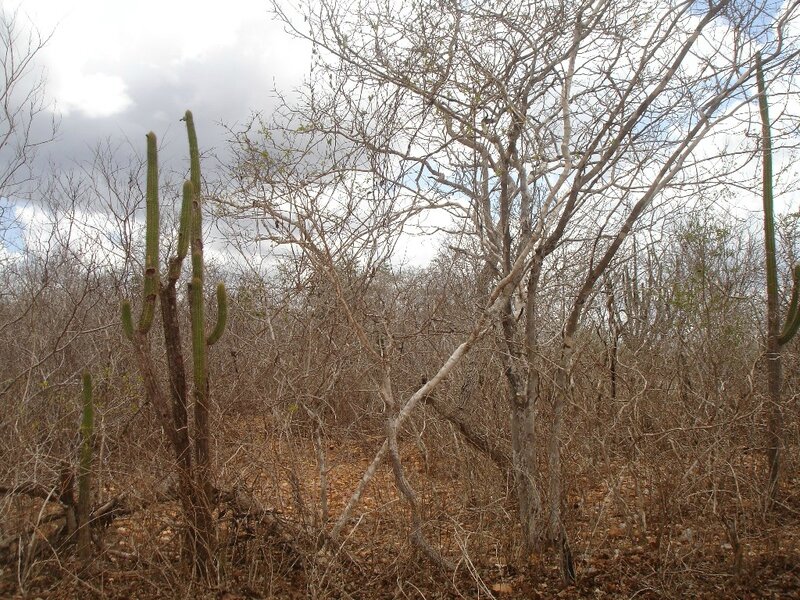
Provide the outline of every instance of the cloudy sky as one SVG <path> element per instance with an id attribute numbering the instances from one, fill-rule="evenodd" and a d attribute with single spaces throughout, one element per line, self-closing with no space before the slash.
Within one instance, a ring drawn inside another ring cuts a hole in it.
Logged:
<path id="1" fill-rule="evenodd" d="M 174 149 L 182 153 L 184 132 L 178 120 L 188 107 L 193 111 L 202 148 L 224 153 L 226 132 L 222 125 L 234 126 L 245 121 L 252 110 L 269 110 L 273 88 L 287 93 L 300 84 L 310 65 L 310 49 L 291 39 L 271 17 L 265 0 L 228 0 L 219 3 L 200 0 L 140 0 L 133 2 L 101 0 L 2 0 L 5 11 L 18 10 L 18 24 L 52 36 L 37 60 L 45 72 L 51 109 L 61 117 L 59 139 L 45 151 L 56 164 L 86 158 L 100 140 L 143 142 L 146 131 L 154 130 L 166 145 L 167 156 Z"/>
<path id="2" fill-rule="evenodd" d="M 118 153 L 132 148 L 144 155 L 146 133 L 152 129 L 159 137 L 161 167 L 180 169 L 186 166 L 187 152 L 184 125 L 179 121 L 187 107 L 193 111 L 202 152 L 212 151 L 224 160 L 229 136 L 226 126 L 236 131 L 254 111 L 268 111 L 274 104 L 274 89 L 289 98 L 310 71 L 311 46 L 291 38 L 270 14 L 268 0 L 140 0 L 131 3 L 118 0 L 0 0 L 0 7 L 8 14 L 16 12 L 18 28 L 38 31 L 43 37 L 53 34 L 37 58 L 37 68 L 43 69 L 46 81 L 49 110 L 60 119 L 57 139 L 42 150 L 40 157 L 66 170 L 92 158 L 95 147 L 108 140 Z M 0 240 L 0 254 L 22 246 L 20 227 L 5 232 L 6 240 Z M 34 205 L 20 206 L 17 216 L 27 229 L 41 216 Z M 206 174 L 213 162 L 203 162 Z M 44 237 L 48 226 L 41 226 Z"/>

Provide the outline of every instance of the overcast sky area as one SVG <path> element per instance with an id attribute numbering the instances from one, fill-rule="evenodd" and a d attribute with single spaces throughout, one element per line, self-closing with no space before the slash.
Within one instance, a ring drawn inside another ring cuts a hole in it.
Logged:
<path id="1" fill-rule="evenodd" d="M 187 108 L 194 112 L 201 149 L 225 155 L 225 124 L 234 128 L 246 121 L 252 111 L 270 109 L 273 88 L 288 93 L 300 84 L 310 65 L 310 48 L 290 38 L 272 18 L 263 0 L 228 0 L 221 2 L 174 0 L 123 2 L 103 0 L 3 0 L 5 11 L 18 10 L 19 25 L 35 27 L 42 35 L 53 34 L 38 58 L 38 66 L 45 70 L 50 108 L 60 117 L 59 138 L 42 152 L 58 166 L 90 158 L 96 143 L 110 138 L 116 144 L 128 140 L 144 149 L 146 131 L 154 130 L 164 146 L 164 159 L 185 155 L 185 130 L 179 120 Z"/>
<path id="2" fill-rule="evenodd" d="M 57 139 L 40 150 L 38 167 L 67 169 L 91 160 L 98 145 L 109 141 L 123 165 L 125 152 L 145 153 L 145 134 L 152 129 L 159 138 L 159 160 L 162 170 L 187 168 L 188 156 L 185 127 L 180 120 L 187 108 L 193 111 L 201 150 L 225 160 L 228 150 L 229 129 L 240 130 L 254 112 L 268 112 L 275 104 L 275 89 L 289 98 L 302 83 L 311 66 L 311 45 L 292 39 L 270 13 L 266 0 L 227 0 L 223 2 L 172 0 L 125 2 L 106 0 L 1 0 L 5 13 L 16 13 L 19 30 L 32 29 L 44 37 L 51 36 L 36 58 L 36 69 L 41 69 L 46 81 L 48 111 L 59 119 Z M 5 233 L 6 250 L 22 249 L 21 230 L 18 226 Z M 25 227 L 38 218 L 34 202 L 19 216 Z M 202 166 L 207 176 L 216 162 L 206 159 Z M 432 252 L 417 249 L 425 263 Z M 47 119 L 39 119 L 37 126 L 47 128 Z"/>
<path id="3" fill-rule="evenodd" d="M 36 59 L 46 81 L 48 111 L 59 119 L 58 138 L 42 149 L 40 157 L 63 169 L 92 159 L 94 148 L 108 140 L 120 153 L 128 148 L 144 155 L 146 133 L 152 129 L 160 139 L 160 162 L 163 169 L 185 169 L 188 154 L 184 126 L 179 120 L 187 108 L 193 110 L 201 149 L 226 159 L 228 133 L 224 125 L 238 131 L 254 111 L 268 112 L 275 102 L 274 90 L 291 97 L 291 92 L 301 85 L 311 66 L 311 45 L 292 39 L 271 15 L 266 0 L 228 0 L 222 3 L 199 0 L 141 0 L 132 3 L 115 0 L 0 0 L 5 13 L 17 12 L 17 27 L 34 29 L 49 39 Z M 758 196 L 739 193 L 729 204 L 737 204 L 754 213 L 761 209 Z M 401 257 L 416 253 L 420 263 L 431 257 L 430 247 L 422 248 L 417 244 L 402 244 Z M 739 130 L 712 135 L 702 143 L 714 152 L 716 142 L 743 136 Z M 800 113 L 795 94 L 786 94 L 793 115 Z M 790 204 L 788 194 L 778 200 L 779 210 Z M 207 176 L 215 163 L 206 159 L 202 168 Z M 759 163 L 753 160 L 747 169 L 759 169 Z"/>

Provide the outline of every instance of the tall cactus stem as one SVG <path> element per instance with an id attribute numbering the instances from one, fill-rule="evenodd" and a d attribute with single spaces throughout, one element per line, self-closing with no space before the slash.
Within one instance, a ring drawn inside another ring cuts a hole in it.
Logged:
<path id="1" fill-rule="evenodd" d="M 767 295 L 768 309 L 777 321 L 778 298 L 778 290 L 774 214 L 773 177 L 771 133 L 768 106 L 761 55 L 756 53 L 756 62 L 759 110 L 762 128 L 762 191 L 766 256 L 767 286 Z"/>
<path id="2" fill-rule="evenodd" d="M 781 329 L 778 313 L 778 284 L 774 216 L 774 200 L 771 129 L 769 117 L 769 110 L 761 54 L 756 53 L 756 67 L 759 107 L 762 129 L 763 158 L 762 177 L 762 192 L 763 196 L 767 281 L 768 325 L 768 335 L 776 338 L 778 348 L 789 342 L 800 328 L 800 312 L 797 307 L 800 300 L 800 265 L 794 266 L 792 293 L 783 327 Z"/>
<path id="3" fill-rule="evenodd" d="M 92 387 L 92 380 L 89 372 L 85 372 L 82 377 L 83 397 L 82 416 L 80 429 L 81 437 L 81 446 L 78 475 L 78 555 L 81 560 L 88 561 L 91 556 L 91 542 L 89 521 L 91 501 L 91 477 L 93 457 L 94 411 Z"/>
<path id="4" fill-rule="evenodd" d="M 775 234 L 771 129 L 762 59 L 759 52 L 755 57 L 759 110 L 762 128 L 762 186 L 766 262 L 767 310 L 766 370 L 769 402 L 767 415 L 766 452 L 768 475 L 767 499 L 769 507 L 776 501 L 782 460 L 783 430 L 782 398 L 781 329 L 780 322 Z M 792 322 L 786 332 L 790 333 Z"/>
<path id="5" fill-rule="evenodd" d="M 159 217 L 157 144 L 155 134 L 151 132 L 147 134 L 147 174 L 146 197 L 146 230 L 145 251 L 144 294 L 141 317 L 138 328 L 140 333 L 146 334 L 151 327 L 155 311 L 155 304 L 158 291 L 159 277 L 158 263 L 159 259 Z"/>
<path id="6" fill-rule="evenodd" d="M 192 278 L 190 286 L 190 302 L 194 375 L 195 457 L 196 471 L 195 476 L 198 487 L 200 503 L 205 507 L 203 515 L 206 520 L 198 519 L 198 551 L 202 554 L 205 549 L 209 551 L 215 545 L 213 527 L 210 521 L 210 506 L 212 502 L 212 482 L 210 444 L 210 410 L 208 392 L 207 349 L 204 308 L 204 273 L 202 227 L 201 184 L 198 145 L 191 111 L 186 111 L 184 119 L 186 121 L 190 155 L 190 180 L 192 188 L 192 225 L 191 232 Z"/>
<path id="7" fill-rule="evenodd" d="M 194 188 L 196 193 L 200 194 L 201 186 L 200 164 L 199 155 L 199 148 L 192 114 L 190 110 L 187 110 L 183 118 L 186 123 L 188 136 L 190 159 L 190 180 Z"/>
<path id="8" fill-rule="evenodd" d="M 219 283 L 216 290 L 217 308 L 217 321 L 214 329 L 207 339 L 207 345 L 211 346 L 217 342 L 221 337 L 226 327 L 228 307 L 227 302 L 227 297 L 224 283 Z"/>
<path id="9" fill-rule="evenodd" d="M 201 186 L 201 180 L 198 143 L 191 111 L 187 110 L 183 119 L 186 122 L 190 157 L 190 181 L 193 188 L 192 203 L 191 245 L 192 253 L 192 276 L 199 278 L 203 282 L 203 260 L 202 227 Z"/>
<path id="10" fill-rule="evenodd" d="M 206 388 L 206 339 L 204 331 L 204 315 L 203 292 L 202 280 L 194 276 L 191 285 L 191 308 L 192 342 L 194 365 L 194 377 L 195 389 L 197 393 L 204 392 Z"/>
<path id="11" fill-rule="evenodd" d="M 188 249 L 192 232 L 192 220 L 194 188 L 191 181 L 185 181 L 183 185 L 182 196 L 182 203 L 180 217 L 177 256 L 182 260 L 187 254 Z"/>
<path id="12" fill-rule="evenodd" d="M 206 343 L 203 288 L 204 283 L 203 245 L 202 238 L 202 209 L 201 204 L 199 154 L 197 138 L 191 111 L 187 110 L 184 117 L 186 123 L 190 157 L 190 180 L 192 196 L 192 211 L 191 240 L 192 278 L 190 288 L 190 301 L 192 340 L 196 404 L 195 411 L 206 411 L 207 372 Z"/>

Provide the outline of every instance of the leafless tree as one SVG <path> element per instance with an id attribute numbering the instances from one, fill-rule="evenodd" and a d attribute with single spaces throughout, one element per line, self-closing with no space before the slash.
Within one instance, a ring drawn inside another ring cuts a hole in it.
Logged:
<path id="1" fill-rule="evenodd" d="M 19 10 L 11 11 L 4 9 L 0 12 L 0 66 L 2 73 L 0 84 L 0 172 L 0 195 L 6 199 L 18 195 L 26 184 L 33 182 L 34 159 L 39 148 L 54 138 L 56 129 L 56 120 L 46 103 L 44 73 L 36 61 L 49 38 L 35 30 L 31 24 L 25 24 Z"/>
<path id="2" fill-rule="evenodd" d="M 401 422 L 486 332 L 495 325 L 502 338 L 519 515 L 529 552 L 549 542 L 560 551 L 565 579 L 574 577 L 563 507 L 562 427 L 572 391 L 576 335 L 598 284 L 643 215 L 657 204 L 678 203 L 699 189 L 739 178 L 753 151 L 720 145 L 717 134 L 746 137 L 752 116 L 755 81 L 754 47 L 761 47 L 770 80 L 791 84 L 797 68 L 797 54 L 786 24 L 796 15 L 797 3 L 788 3 L 777 13 L 758 2 L 717 1 L 701 6 L 686 0 L 611 3 L 606 1 L 461 3 L 443 2 L 348 3 L 331 0 L 302 4 L 296 12 L 277 2 L 273 10 L 294 34 L 314 44 L 313 66 L 299 103 L 286 105 L 271 122 L 258 121 L 240 137 L 239 194 L 223 200 L 228 206 L 259 221 L 262 237 L 304 251 L 313 266 L 331 274 L 335 258 L 347 250 L 367 265 L 390 260 L 403 234 L 437 232 L 482 261 L 487 284 L 482 309 L 474 313 L 473 327 L 432 378 L 402 403 L 391 396 L 385 349 L 361 332 L 362 345 L 385 375 L 375 383 Z M 560 287 L 560 312 L 542 304 L 544 280 Z M 553 348 L 542 336 L 557 318 L 559 343 Z M 362 484 L 394 443 L 392 430 Z M 547 454 L 547 474 L 538 472 L 539 450 Z M 360 492 L 356 490 L 341 519 L 346 519 Z M 335 275 L 330 280 L 348 312 Z"/>

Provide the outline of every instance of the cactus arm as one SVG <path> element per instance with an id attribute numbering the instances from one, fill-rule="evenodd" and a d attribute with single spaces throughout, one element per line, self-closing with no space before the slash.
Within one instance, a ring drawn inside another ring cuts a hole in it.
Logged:
<path id="1" fill-rule="evenodd" d="M 174 287 L 180 275 L 184 259 L 186 257 L 191 237 L 192 225 L 192 214 L 193 190 L 192 185 L 189 181 L 185 181 L 183 186 L 182 201 L 179 224 L 178 237 L 178 241 L 176 255 L 171 258 L 169 262 L 167 285 Z"/>
<path id="2" fill-rule="evenodd" d="M 793 269 L 793 280 L 791 297 L 786 317 L 786 323 L 793 321 L 798 310 L 798 302 L 800 299 L 800 264 L 796 264 Z"/>
<path id="3" fill-rule="evenodd" d="M 200 279 L 202 286 L 203 276 L 202 228 L 201 191 L 201 181 L 198 143 L 191 111 L 187 110 L 183 119 L 186 123 L 190 157 L 190 181 L 193 189 L 192 200 L 191 246 L 192 250 L 192 276 Z"/>
<path id="4" fill-rule="evenodd" d="M 194 192 L 193 184 L 189 181 L 185 181 L 183 187 L 182 204 L 180 217 L 177 256 L 182 260 L 186 256 L 188 249 L 192 228 L 192 204 Z"/>
<path id="5" fill-rule="evenodd" d="M 779 345 L 784 345 L 791 340 L 800 328 L 800 310 L 797 309 L 800 302 L 800 265 L 795 265 L 793 272 L 793 285 L 791 298 L 788 311 L 783 329 L 778 339 Z"/>
<path id="6" fill-rule="evenodd" d="M 207 339 L 207 345 L 210 346 L 217 342 L 223 334 L 226 326 L 228 309 L 227 302 L 227 296 L 224 283 L 219 283 L 216 290 L 217 306 L 217 321 L 214 329 Z"/>
<path id="7" fill-rule="evenodd" d="M 152 325 L 159 285 L 159 212 L 157 142 L 155 134 L 151 132 L 146 135 L 147 144 L 146 220 L 144 279 L 143 299 L 141 312 L 136 330 L 141 335 L 147 335 Z M 126 299 L 122 304 L 121 308 L 123 329 L 127 338 L 132 341 L 134 337 L 134 326 L 130 301 Z"/>
<path id="8" fill-rule="evenodd" d="M 151 131 L 147 136 L 147 175 L 146 198 L 146 247 L 144 281 L 144 294 L 142 311 L 138 327 L 140 333 L 145 334 L 149 331 L 153 320 L 159 280 L 158 266 L 159 254 L 159 217 L 158 194 L 158 170 L 156 136 Z"/>

